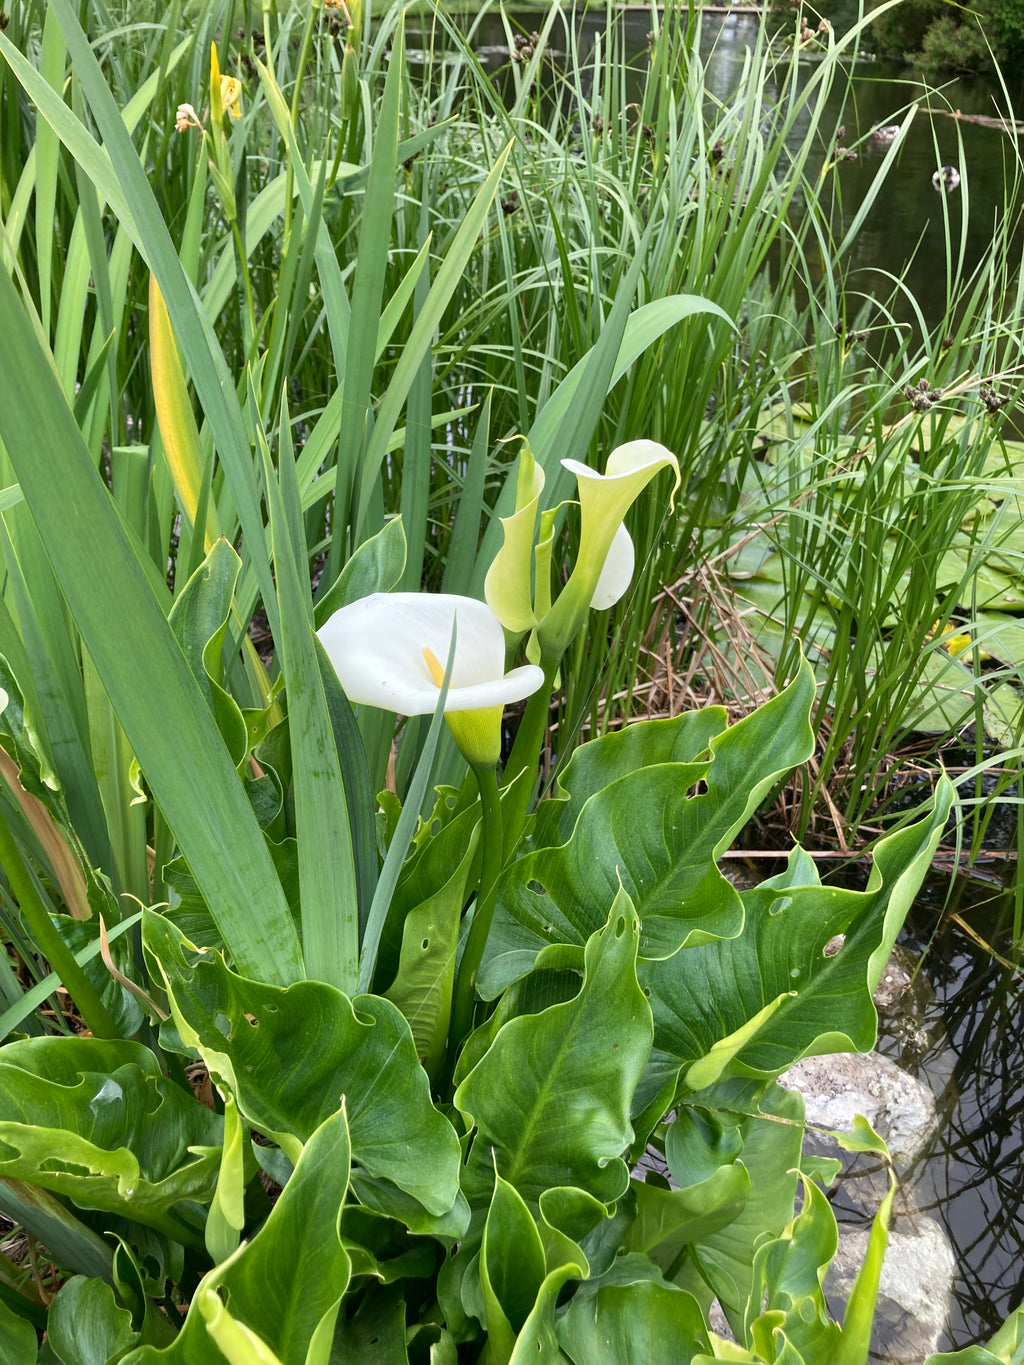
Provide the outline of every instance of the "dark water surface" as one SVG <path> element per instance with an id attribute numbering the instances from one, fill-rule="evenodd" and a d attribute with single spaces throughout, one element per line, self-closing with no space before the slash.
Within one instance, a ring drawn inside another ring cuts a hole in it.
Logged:
<path id="1" fill-rule="evenodd" d="M 1024 1069 L 1021 1062 L 1024 1031 L 1024 977 L 1019 968 L 999 963 L 973 936 L 1007 953 L 1013 898 L 999 886 L 959 879 L 943 913 L 949 880 L 938 875 L 919 899 L 903 934 L 902 944 L 923 962 L 915 990 L 911 1027 L 906 1012 L 881 1023 L 879 1049 L 928 1085 L 936 1097 L 941 1126 L 932 1147 L 903 1179 L 921 1210 L 944 1225 L 956 1255 L 957 1273 L 950 1327 L 953 1346 L 986 1341 L 1024 1298 Z"/>
<path id="2" fill-rule="evenodd" d="M 951 280 L 945 263 L 947 234 L 953 244 L 953 261 L 968 276 L 981 260 L 1012 195 L 1015 149 L 1011 136 L 999 129 L 970 122 L 968 116 L 998 117 L 1006 113 L 1006 99 L 996 82 L 955 80 L 930 93 L 902 67 L 862 57 L 854 68 L 852 90 L 837 76 L 822 127 L 830 132 L 841 120 L 846 130 L 841 146 L 855 150 L 858 158 L 843 160 L 831 174 L 836 177 L 836 225 L 849 226 L 878 173 L 889 146 L 871 135 L 876 127 L 910 122 L 896 159 L 846 259 L 849 287 L 868 298 L 886 300 L 893 294 L 894 277 L 901 275 L 928 325 L 937 325 L 944 313 Z M 757 39 L 759 16 L 705 13 L 702 24 L 701 49 L 709 91 L 722 100 L 733 93 L 742 79 L 744 58 Z M 499 84 L 508 79 L 508 38 L 499 14 L 490 11 L 473 28 L 474 47 Z M 647 61 L 650 15 L 642 10 L 619 14 L 625 57 L 635 71 L 635 92 L 639 96 Z M 580 62 L 585 65 L 606 25 L 604 17 L 590 12 L 574 19 Z M 960 172 L 961 186 L 948 195 L 936 192 L 931 179 L 936 170 L 949 164 Z M 551 30 L 548 46 L 556 63 L 564 64 L 565 31 L 560 19 Z M 512 19 L 514 31 L 526 34 L 543 26 L 543 16 L 534 11 Z M 899 297 L 892 312 L 899 322 L 916 325 L 915 303 Z M 819 58 L 812 48 L 801 62 L 808 75 Z M 822 145 L 817 171 L 834 149 Z M 1021 237 L 1018 233 L 1015 254 L 1019 260 Z M 798 127 L 793 135 L 798 139 L 806 129 Z"/>

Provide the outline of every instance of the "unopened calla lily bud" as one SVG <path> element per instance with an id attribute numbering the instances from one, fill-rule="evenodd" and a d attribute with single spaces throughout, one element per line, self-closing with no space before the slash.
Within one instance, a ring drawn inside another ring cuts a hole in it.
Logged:
<path id="1" fill-rule="evenodd" d="M 487 603 L 507 631 L 516 635 L 532 629 L 537 625 L 532 584 L 534 547 L 538 507 L 545 480 L 543 471 L 536 463 L 528 442 L 524 438 L 518 467 L 515 513 L 501 520 L 504 536 L 503 544 L 489 567 L 485 580 L 484 592 Z M 541 574 L 538 563 L 537 583 L 539 591 Z"/>

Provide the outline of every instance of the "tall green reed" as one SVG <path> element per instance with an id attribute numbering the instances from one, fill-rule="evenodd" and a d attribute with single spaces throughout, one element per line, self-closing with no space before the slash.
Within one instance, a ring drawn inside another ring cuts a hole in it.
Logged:
<path id="1" fill-rule="evenodd" d="M 949 230 L 951 348 L 904 338 L 880 375 L 849 337 L 862 326 L 897 332 L 883 306 L 868 318 L 844 265 L 890 157 L 850 227 L 836 227 L 835 106 L 861 35 L 827 36 L 814 66 L 759 34 L 734 93 L 718 99 L 709 90 L 691 15 L 652 13 L 651 56 L 630 72 L 617 15 L 589 54 L 555 9 L 504 102 L 456 24 L 441 10 L 424 20 L 423 68 L 405 68 L 397 10 L 354 34 L 360 78 L 353 97 L 344 31 L 293 6 L 257 19 L 226 3 L 170 12 L 162 31 L 139 8 L 117 29 L 96 9 L 101 74 L 63 7 L 15 6 L 6 39 L 2 252 L 55 363 L 91 461 L 111 486 L 143 574 L 166 610 L 219 530 L 243 550 L 235 613 L 225 630 L 224 677 L 242 707 L 273 708 L 279 660 L 264 664 L 245 638 L 258 606 L 281 643 L 261 438 L 274 465 L 295 464 L 292 549 L 317 582 L 317 611 L 353 550 L 400 511 L 410 546 L 401 584 L 477 593 L 500 539 L 515 434 L 529 434 L 554 506 L 571 491 L 560 458 L 590 459 L 633 435 L 658 438 L 679 454 L 688 485 L 669 534 L 653 505 L 632 514 L 640 570 L 631 597 L 607 622 L 608 651 L 579 649 L 565 662 L 556 756 L 566 758 L 581 728 L 600 730 L 642 710 L 651 643 L 676 636 L 679 597 L 693 598 L 673 667 L 683 677 L 702 667 L 698 642 L 715 627 L 712 600 L 686 588 L 695 567 L 727 571 L 755 506 L 783 578 L 774 674 L 792 672 L 796 634 L 830 626 L 819 704 L 824 758 L 801 821 L 838 779 L 847 821 L 862 822 L 891 748 L 916 721 L 922 689 L 912 660 L 940 655 L 930 628 L 964 602 L 963 584 L 931 601 L 921 560 L 952 539 L 969 506 L 986 424 L 961 431 L 943 408 L 893 428 L 891 399 L 926 367 L 937 385 L 966 374 L 968 349 L 981 345 L 975 369 L 988 376 L 1013 368 L 1015 340 L 999 321 L 1019 285 L 997 248 L 968 281 Z M 137 803 L 132 751 L 15 491 L 4 517 L 5 607 L 17 629 L 4 633 L 93 862 L 111 868 L 115 888 L 145 899 L 175 843 L 163 817 Z M 199 496 L 190 506 L 162 441 L 153 398 L 148 265 L 159 281 L 197 415 L 187 460 Z M 221 69 L 242 78 L 242 119 L 225 124 L 236 226 L 209 166 L 210 131 L 174 130 L 178 104 L 209 108 L 210 43 L 217 40 Z M 383 785 L 395 728 L 388 717 L 360 718 L 371 787 Z M 426 726 L 406 725 L 396 773 L 401 788 L 411 779 Z M 787 433 L 766 462 L 758 430 L 780 401 Z M 571 514 L 559 520 L 559 562 L 570 562 L 577 531 Z M 685 295 L 710 299 L 736 326 L 679 305 Z M 909 510 L 926 509 L 920 531 L 888 541 Z M 459 781 L 460 762 L 449 748 L 437 772 Z M 973 558 L 983 560 L 996 533 L 988 529 Z"/>
<path id="2" fill-rule="evenodd" d="M 963 779 L 966 804 L 980 816 L 987 801 L 979 781 L 985 766 L 1005 767 L 1008 784 L 1019 745 L 1019 707 L 1014 688 L 1020 677 L 1012 614 L 1019 606 L 1018 506 L 1012 487 L 1021 451 L 1000 435 L 1001 409 L 1020 396 L 1020 341 L 1009 322 L 1021 294 L 1014 244 L 1020 230 L 1020 164 L 1010 160 L 1003 208 L 983 259 L 970 269 L 965 255 L 966 227 L 954 238 L 948 211 L 943 214 L 946 303 L 942 317 L 928 321 L 901 278 L 894 277 L 888 299 L 861 299 L 843 265 L 848 240 L 829 239 L 823 304 L 814 298 L 797 324 L 798 353 L 773 370 L 775 413 L 769 459 L 776 486 L 757 499 L 755 519 L 769 524 L 762 540 L 777 554 L 770 566 L 785 591 L 763 591 L 758 602 L 780 633 L 776 650 L 784 673 L 796 636 L 821 646 L 819 720 L 822 742 L 818 772 L 800 811 L 802 829 L 827 791 L 844 831 L 857 831 L 885 794 L 893 758 L 915 734 L 932 733 L 934 748 L 965 725 L 974 728 L 975 769 Z M 956 631 L 976 643 L 952 662 L 943 641 Z M 971 842 L 976 853 L 981 828 L 976 817 Z M 729 528 L 740 538 L 742 518 Z"/>
<path id="3" fill-rule="evenodd" d="M 344 784 L 358 783 L 364 747 L 369 757 L 368 791 L 383 785 L 394 724 L 362 717 L 362 736 L 347 722 L 345 701 L 327 696 L 301 626 L 311 574 L 324 569 L 318 609 L 325 610 L 349 556 L 399 510 L 416 534 L 408 576 L 420 580 L 434 481 L 434 451 L 457 421 L 477 423 L 465 362 L 473 337 L 435 347 L 435 334 L 456 336 L 470 298 L 499 285 L 488 222 L 511 143 L 500 126 L 485 159 L 452 157 L 451 130 L 403 92 L 402 30 L 395 12 L 368 45 L 360 100 L 326 122 L 317 110 L 342 93 L 343 67 L 328 33 L 308 64 L 316 98 L 286 93 L 297 32 L 288 20 L 231 61 L 231 7 L 211 8 L 191 35 L 169 29 L 158 71 L 131 93 L 135 64 L 118 59 L 116 31 L 95 52 L 71 5 L 61 0 L 0 41 L 36 146 L 5 202 L 4 351 L 15 397 L 4 418 L 5 645 L 34 738 L 33 760 L 67 796 L 67 830 L 81 830 L 86 866 L 103 868 L 113 894 L 145 902 L 164 892 L 163 869 L 180 849 L 236 960 L 248 970 L 285 981 L 309 972 L 351 986 L 355 918 L 372 892 L 364 831 L 352 830 L 341 770 L 315 759 L 335 745 L 348 756 Z M 627 327 L 640 275 L 639 262 L 625 270 L 606 323 L 568 377 L 559 365 L 529 417 L 538 452 L 553 465 L 557 454 L 587 454 L 609 382 L 694 301 L 657 301 Z M 281 682 L 292 699 L 289 774 L 298 840 L 302 959 L 282 866 L 273 864 L 234 766 L 257 741 L 282 719 Z M 55 151 L 69 246 L 56 311 L 47 307 L 55 261 L 37 261 L 44 232 L 24 233 L 20 203 L 53 214 L 39 171 L 38 146 Z M 474 436 L 474 474 L 447 518 L 480 526 L 491 432 Z M 397 195 L 405 162 L 461 171 L 458 194 Z M 471 535 L 445 563 L 446 587 L 466 587 L 486 564 Z M 17 45 L 39 19 L 53 46 L 51 82 Z M 221 123 L 218 69 L 244 74 L 240 119 Z M 247 634 L 259 603 L 278 649 L 268 669 Z M 21 847 L 38 858 L 35 832 L 4 788 Z M 438 412 L 433 399 L 439 373 L 452 390 L 452 410 Z M 108 923 L 123 918 L 122 902 L 97 891 Z M 403 774 L 412 773 L 421 740 L 403 744 Z M 168 181 L 145 170 L 157 154 L 173 165 Z M 191 632 L 211 617 L 216 630 L 204 643 Z M 220 543 L 241 546 L 237 564 Z M 250 856 L 225 858 L 227 844 Z"/>

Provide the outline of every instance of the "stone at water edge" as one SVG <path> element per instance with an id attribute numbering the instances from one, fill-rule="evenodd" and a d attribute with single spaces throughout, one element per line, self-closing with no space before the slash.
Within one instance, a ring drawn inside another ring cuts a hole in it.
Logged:
<path id="1" fill-rule="evenodd" d="M 879 1053 L 852 1053 L 802 1059 L 779 1077 L 779 1084 L 803 1093 L 807 1123 L 813 1127 L 851 1131 L 855 1115 L 861 1114 L 886 1142 L 897 1166 L 914 1161 L 932 1138 L 937 1128 L 936 1102 L 930 1090 Z M 828 1154 L 835 1155 L 834 1144 L 828 1143 Z M 821 1150 L 809 1134 L 814 1149 Z"/>
<path id="2" fill-rule="evenodd" d="M 888 1145 L 898 1174 L 926 1151 L 937 1129 L 938 1119 L 933 1092 L 880 1053 L 854 1054 L 802 1059 L 779 1078 L 780 1083 L 803 1093 L 808 1128 L 804 1144 L 806 1150 L 842 1159 L 844 1169 L 830 1195 L 841 1218 L 852 1214 L 858 1223 L 840 1222 L 838 1251 L 824 1283 L 832 1312 L 838 1321 L 866 1252 L 869 1224 L 889 1183 L 883 1162 L 846 1153 L 829 1137 L 813 1129 L 850 1131 L 855 1114 L 862 1114 Z M 917 1211 L 914 1181 L 899 1187 L 882 1272 L 872 1339 L 872 1359 L 918 1365 L 944 1344 L 956 1267 L 954 1254 L 942 1225 Z"/>
<path id="3" fill-rule="evenodd" d="M 956 1266 L 954 1254 L 944 1229 L 935 1219 L 919 1213 L 899 1218 L 898 1227 L 891 1230 L 882 1270 L 874 1323 L 872 1359 L 888 1360 L 903 1365 L 919 1365 L 931 1354 L 948 1345 L 946 1334 Z M 832 1313 L 840 1315 L 866 1253 L 869 1230 L 841 1227 L 838 1249 L 826 1277 L 825 1288 Z"/>
<path id="4" fill-rule="evenodd" d="M 899 1217 L 897 1229 L 891 1230 L 881 1275 L 872 1335 L 871 1360 L 897 1365 L 922 1365 L 929 1355 L 948 1346 L 946 1333 L 955 1272 L 955 1257 L 943 1227 L 932 1218 L 916 1213 Z M 841 1322 L 846 1302 L 867 1251 L 868 1230 L 840 1224 L 838 1249 L 826 1275 L 824 1287 L 832 1316 Z M 736 1340 L 716 1298 L 709 1313 L 710 1329 L 728 1341 Z"/>

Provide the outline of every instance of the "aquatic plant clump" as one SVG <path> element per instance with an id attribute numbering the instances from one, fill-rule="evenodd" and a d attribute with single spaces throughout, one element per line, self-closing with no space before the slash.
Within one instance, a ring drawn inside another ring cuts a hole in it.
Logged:
<path id="1" fill-rule="evenodd" d="M 419 1362 L 866 1361 L 893 1195 L 883 1198 L 842 1325 L 831 1317 L 820 1286 L 837 1234 L 825 1191 L 832 1167 L 804 1154 L 804 1105 L 776 1079 L 795 1059 L 874 1045 L 873 990 L 953 809 L 953 785 L 937 774 L 915 809 L 886 820 L 863 891 L 826 886 L 799 845 L 763 884 L 741 891 L 721 872 L 721 857 L 793 771 L 812 790 L 843 713 L 834 658 L 891 637 L 890 602 L 927 620 L 932 654 L 951 667 L 949 582 L 892 558 L 879 637 L 844 593 L 877 548 L 854 519 L 899 485 L 976 491 L 979 422 L 946 419 L 974 384 L 945 373 L 977 339 L 960 321 L 924 376 L 907 343 L 887 384 L 907 415 L 850 399 L 845 368 L 857 335 L 839 270 L 886 175 L 873 182 L 852 223 L 834 215 L 838 135 L 828 111 L 867 22 L 838 37 L 826 24 L 780 54 L 759 34 L 741 87 L 710 100 L 692 13 L 656 14 L 637 91 L 615 24 L 589 54 L 555 8 L 515 50 L 502 95 L 443 8 L 414 42 L 410 17 L 335 4 L 241 12 L 219 0 L 157 25 L 132 5 L 116 29 L 102 6 L 23 2 L 1 28 L 0 513 L 0 1211 L 12 1234 L 0 1256 L 0 1347 L 19 1365 Z M 781 603 L 760 602 L 771 625 L 801 597 L 802 529 L 830 546 L 835 638 L 806 627 L 724 639 L 709 613 L 723 580 L 777 584 L 765 565 L 785 554 Z M 645 671 L 667 611 L 685 686 L 658 717 L 643 718 Z M 1010 344 L 987 294 L 981 433 L 997 432 Z M 695 670 L 713 680 L 752 636 L 759 705 L 736 683 L 696 706 Z M 941 503 L 969 582 L 998 539 Z M 818 243 L 836 247 L 818 295 L 809 262 Z M 988 1346 L 1008 1360 L 1018 1314 Z M 864 1124 L 849 1141 L 889 1157 Z M 924 498 L 920 538 L 941 543 Z M 735 1342 L 711 1329 L 716 1299 Z"/>

